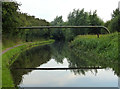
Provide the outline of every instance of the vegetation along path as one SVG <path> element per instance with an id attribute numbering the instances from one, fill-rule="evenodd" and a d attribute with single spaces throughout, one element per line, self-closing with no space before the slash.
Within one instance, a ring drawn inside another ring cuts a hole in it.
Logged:
<path id="1" fill-rule="evenodd" d="M 17 45 L 6 49 L 1 53 L 2 57 L 2 87 L 8 87 L 6 86 L 14 87 L 14 83 L 11 75 L 10 68 L 10 67 L 12 64 L 20 54 L 22 52 L 33 47 L 43 45 L 50 44 L 54 42 L 55 41 L 50 39 L 48 40 L 41 41 L 35 42 L 29 42 L 21 44 L 19 44 Z"/>
<path id="2" fill-rule="evenodd" d="M 2 51 L 2 53 L 0 53 L 0 56 L 10 50 L 19 46 L 21 46 L 25 44 L 31 43 L 33 42 L 27 42 L 27 43 L 15 45 L 15 46 L 8 48 Z"/>

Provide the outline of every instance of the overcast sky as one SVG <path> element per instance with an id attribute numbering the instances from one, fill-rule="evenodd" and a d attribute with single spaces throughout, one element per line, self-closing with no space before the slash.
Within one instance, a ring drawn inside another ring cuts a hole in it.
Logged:
<path id="1" fill-rule="evenodd" d="M 72 9 L 82 9 L 82 8 L 86 9 L 84 10 L 89 12 L 90 10 L 92 11 L 97 10 L 97 13 L 99 17 L 105 21 L 109 20 L 111 19 L 111 15 L 113 11 L 114 10 L 118 7 L 118 3 L 120 0 L 16 0 L 17 2 L 23 4 L 20 7 L 20 11 L 26 13 L 30 14 L 28 15 L 33 15 L 38 18 L 45 19 L 50 22 L 51 21 L 53 21 L 56 16 L 60 16 L 61 15 L 63 16 L 63 20 L 66 21 L 67 19 L 68 14 L 74 10 Z"/>

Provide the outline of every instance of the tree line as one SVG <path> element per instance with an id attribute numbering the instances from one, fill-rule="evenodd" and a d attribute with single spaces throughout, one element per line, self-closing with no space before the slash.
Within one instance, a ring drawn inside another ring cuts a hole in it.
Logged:
<path id="1" fill-rule="evenodd" d="M 109 29 L 111 33 L 113 32 L 120 31 L 120 11 L 118 9 L 117 7 L 117 9 L 113 11 L 112 18 L 112 19 L 106 22 L 105 22 L 97 15 L 97 11 L 95 11 L 97 10 L 93 11 L 93 14 L 90 10 L 90 12 L 85 12 L 84 9 L 80 10 L 79 9 L 75 10 L 75 9 L 71 12 L 69 14 L 66 22 L 63 21 L 62 16 L 56 16 L 56 17 L 51 23 L 51 25 L 56 26 L 56 25 L 58 26 L 62 26 L 62 25 L 66 26 L 66 25 L 70 26 L 68 25 L 73 26 L 105 26 Z M 105 30 L 104 30 L 100 28 L 76 28 L 78 29 L 74 28 L 70 28 L 72 29 L 56 29 L 52 30 L 52 34 L 51 34 L 53 38 L 58 39 L 72 40 L 75 36 L 79 35 L 92 34 L 104 34 L 106 33 Z"/>
<path id="2" fill-rule="evenodd" d="M 66 28 L 60 29 L 62 28 L 56 29 L 57 28 L 53 29 L 34 29 L 32 30 L 28 29 L 22 30 L 16 29 L 17 27 L 36 26 L 50 26 L 48 25 L 55 26 L 80 26 L 84 25 L 91 26 L 103 26 L 103 25 L 109 28 L 110 32 L 115 32 L 120 30 L 120 12 L 118 8 L 117 9 L 113 11 L 112 15 L 112 19 L 106 22 L 103 21 L 97 14 L 97 10 L 96 10 L 92 12 L 87 12 L 83 9 L 79 10 L 78 8 L 77 10 L 75 9 L 71 12 L 68 15 L 67 21 L 63 21 L 62 16 L 56 16 L 54 20 L 50 22 L 46 21 L 45 19 L 41 19 L 37 18 L 34 16 L 29 15 L 26 13 L 24 13 L 20 12 L 19 7 L 21 5 L 16 2 L 2 2 L 2 28 L 3 26 L 2 32 L 3 40 L 5 39 L 12 38 L 16 38 L 21 39 L 25 41 L 32 41 L 35 39 L 46 38 L 44 39 L 51 38 L 58 40 L 65 40 L 69 41 L 73 39 L 74 37 L 78 35 L 93 34 L 97 34 L 97 33 L 101 34 L 105 34 L 105 31 L 99 28 L 76 28 L 78 29 L 73 28 L 65 29 Z"/>
<path id="3" fill-rule="evenodd" d="M 29 14 L 20 12 L 19 7 L 21 5 L 16 2 L 2 2 L 2 34 L 3 40 L 6 39 L 11 39 L 9 38 L 13 39 L 13 38 L 25 40 L 26 41 L 31 41 L 38 38 L 38 39 L 41 38 L 48 38 L 49 36 L 49 30 L 47 29 L 36 30 L 35 28 L 35 30 L 25 29 L 26 30 L 20 29 L 22 30 L 18 29 L 17 28 L 17 27 L 21 27 L 22 25 L 22 27 L 31 26 L 46 26 L 50 25 L 50 23 L 44 19 L 40 19 L 35 17 L 36 16 L 27 15 Z M 26 39 L 27 37 L 27 40 Z"/>
<path id="4" fill-rule="evenodd" d="M 120 12 L 118 7 L 116 10 L 114 10 L 111 17 L 112 17 L 112 19 L 106 22 L 105 24 L 106 28 L 107 26 L 108 28 L 111 32 L 116 32 L 116 31 L 120 32 Z"/>

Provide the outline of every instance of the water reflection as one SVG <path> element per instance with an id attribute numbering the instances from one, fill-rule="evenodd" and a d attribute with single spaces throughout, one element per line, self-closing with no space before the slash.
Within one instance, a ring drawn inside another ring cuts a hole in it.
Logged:
<path id="1" fill-rule="evenodd" d="M 61 70 L 53 71 L 55 70 L 47 71 L 43 70 L 45 71 L 43 71 L 33 70 L 29 75 L 25 75 L 23 76 L 24 80 L 19 86 L 24 87 L 29 87 L 27 86 L 32 87 L 62 87 L 60 86 L 65 87 L 117 87 L 118 84 L 117 77 L 116 75 L 115 77 L 113 72 L 109 70 L 110 71 L 102 70 L 98 70 L 97 76 L 96 74 L 95 76 L 92 72 L 88 71 L 85 76 L 83 75 L 74 75 L 74 73 L 73 73 L 68 70 L 66 71 L 63 70 L 59 71 Z"/>
<path id="2" fill-rule="evenodd" d="M 20 70 L 16 71 L 18 70 L 13 70 L 13 68 L 30 68 L 28 67 L 32 68 L 40 66 L 40 65 L 48 62 L 51 58 L 51 54 L 50 47 L 48 46 L 44 46 L 40 47 L 35 47 L 22 53 L 21 54 L 16 61 L 12 64 L 11 69 L 11 71 L 14 83 L 16 86 L 19 85 L 22 80 L 22 76 L 25 74 L 27 74 L 33 70 L 28 70 L 18 71 Z"/>
<path id="3" fill-rule="evenodd" d="M 66 58 L 64 58 L 62 62 L 64 63 L 57 63 L 55 59 L 51 59 L 48 63 L 47 61 L 47 64 L 43 64 L 36 68 L 68 68 L 68 62 Z"/>
<path id="4" fill-rule="evenodd" d="M 88 53 L 84 52 L 75 53 L 81 50 L 75 51 L 73 51 L 70 47 L 69 49 L 68 43 L 60 42 L 55 42 L 54 44 L 36 47 L 33 48 L 26 51 L 22 53 L 21 54 L 11 67 L 11 73 L 13 77 L 13 80 L 16 86 L 21 85 L 19 86 L 28 87 L 34 86 L 32 87 L 43 86 L 49 87 L 52 86 L 76 86 L 87 87 L 94 86 L 98 87 L 99 86 L 110 86 L 114 87 L 118 85 L 117 80 L 117 76 L 115 75 L 119 75 L 117 63 L 116 65 L 111 64 L 111 61 L 106 60 L 98 58 L 97 56 L 92 53 Z M 106 68 L 104 69 L 82 69 L 64 70 L 48 70 L 50 71 L 44 70 L 14 70 L 14 68 L 56 68 L 71 68 L 86 67 L 90 67 L 93 66 L 100 66 Z M 108 77 L 103 77 L 106 75 Z M 96 83 L 96 80 L 100 80 L 98 81 Z"/>

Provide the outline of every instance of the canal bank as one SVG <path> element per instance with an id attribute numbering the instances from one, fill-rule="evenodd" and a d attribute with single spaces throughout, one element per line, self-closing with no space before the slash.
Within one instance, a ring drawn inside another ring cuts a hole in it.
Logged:
<path id="1" fill-rule="evenodd" d="M 49 44 L 54 42 L 54 40 L 48 40 L 48 41 L 34 42 L 25 43 L 12 48 L 4 53 L 2 55 L 2 87 L 14 87 L 14 83 L 13 83 L 9 68 L 11 65 L 16 59 L 20 54 L 22 52 L 36 46 Z"/>

